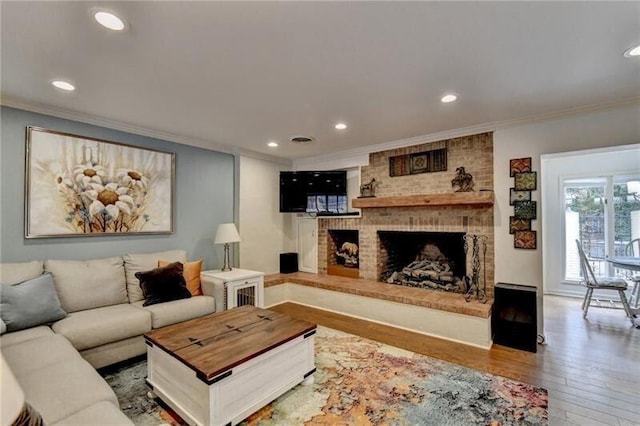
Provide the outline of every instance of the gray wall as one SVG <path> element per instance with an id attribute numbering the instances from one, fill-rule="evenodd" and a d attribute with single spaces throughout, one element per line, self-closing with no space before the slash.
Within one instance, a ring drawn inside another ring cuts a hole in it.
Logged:
<path id="1" fill-rule="evenodd" d="M 36 259 L 85 259 L 106 257 L 128 253 L 151 252 L 178 248 L 187 250 L 190 260 L 203 259 L 205 269 L 220 268 L 222 261 L 222 248 L 213 244 L 213 238 L 218 224 L 234 220 L 234 159 L 233 155 L 183 145 L 11 108 L 1 107 L 0 112 L 1 128 L 0 151 L 0 262 L 15 262 Z M 25 128 L 29 125 L 137 146 L 157 149 L 176 153 L 176 175 L 174 201 L 174 233 L 166 235 L 119 236 L 25 239 L 24 228 Z"/>

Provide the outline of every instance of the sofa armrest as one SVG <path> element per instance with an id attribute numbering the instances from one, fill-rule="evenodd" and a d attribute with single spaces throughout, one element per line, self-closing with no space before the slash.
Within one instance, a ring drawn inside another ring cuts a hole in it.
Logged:
<path id="1" fill-rule="evenodd" d="M 224 289 L 221 281 L 217 279 L 206 275 L 201 273 L 201 286 L 203 295 L 208 296 L 214 297 L 215 301 L 216 309 L 216 313 L 224 310 L 224 303 L 225 298 Z"/>
<path id="2" fill-rule="evenodd" d="M 201 283 L 202 293 L 207 296 L 215 297 L 216 296 L 215 291 L 215 286 L 214 279 L 211 277 L 201 274 L 200 279 L 201 279 Z"/>

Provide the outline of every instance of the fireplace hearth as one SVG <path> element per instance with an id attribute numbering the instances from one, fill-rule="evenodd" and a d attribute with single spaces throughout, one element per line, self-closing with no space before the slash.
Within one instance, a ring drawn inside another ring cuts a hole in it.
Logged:
<path id="1" fill-rule="evenodd" d="M 466 256 L 464 248 L 464 233 L 458 232 L 413 232 L 391 231 L 378 231 L 380 245 L 379 252 L 379 271 L 378 280 L 387 283 L 419 288 L 425 288 L 460 293 L 464 293 L 466 289 L 464 278 L 466 274 Z"/>

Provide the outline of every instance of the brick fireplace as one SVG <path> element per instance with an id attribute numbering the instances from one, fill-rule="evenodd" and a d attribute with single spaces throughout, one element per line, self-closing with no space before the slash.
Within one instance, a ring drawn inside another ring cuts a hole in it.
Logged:
<path id="1" fill-rule="evenodd" d="M 467 203 L 451 203 L 451 205 L 395 206 L 391 205 L 373 208 L 363 208 L 361 217 L 331 217 L 318 219 L 318 271 L 326 274 L 335 244 L 329 235 L 329 231 L 345 230 L 357 231 L 359 254 L 359 278 L 381 281 L 381 272 L 387 261 L 380 232 L 404 233 L 408 232 L 434 236 L 439 233 L 461 235 L 466 234 L 482 236 L 486 241 L 486 252 L 482 261 L 484 268 L 481 274 L 481 283 L 486 279 L 488 297 L 492 297 L 494 278 L 494 245 L 493 206 L 491 197 L 491 204 L 475 205 Z M 361 182 L 368 182 L 374 177 L 379 184 L 376 193 L 376 201 L 381 203 L 399 196 L 417 196 L 435 194 L 450 194 L 454 192 L 451 186 L 457 168 L 462 166 L 473 175 L 475 190 L 474 197 L 482 195 L 482 191 L 493 191 L 493 149 L 492 132 L 369 154 L 369 165 L 361 168 Z M 389 177 L 390 157 L 427 151 L 447 148 L 447 171 Z M 471 248 L 469 248 L 464 267 L 458 266 L 458 271 L 463 269 L 471 276 Z"/>

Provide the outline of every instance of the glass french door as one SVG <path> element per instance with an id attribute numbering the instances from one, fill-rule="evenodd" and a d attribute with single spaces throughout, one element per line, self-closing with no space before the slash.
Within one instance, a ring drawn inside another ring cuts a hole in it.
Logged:
<path id="1" fill-rule="evenodd" d="M 624 275 L 623 271 L 615 270 L 605 259 L 610 256 L 624 255 L 626 245 L 633 239 L 640 238 L 640 174 L 636 175 L 616 175 L 575 179 L 565 179 L 563 188 L 565 207 L 565 248 L 564 277 L 567 282 L 577 282 L 581 280 L 578 254 L 575 239 L 580 241 L 596 275 Z"/>

